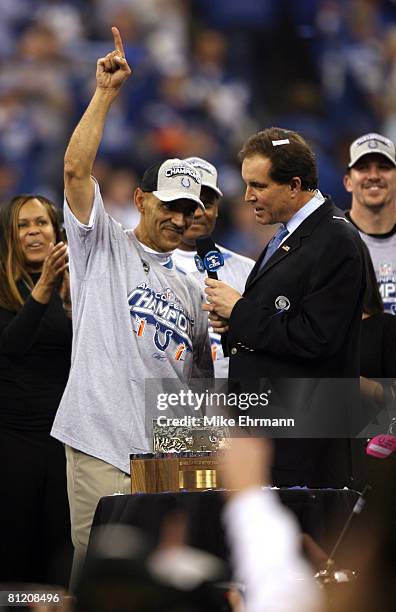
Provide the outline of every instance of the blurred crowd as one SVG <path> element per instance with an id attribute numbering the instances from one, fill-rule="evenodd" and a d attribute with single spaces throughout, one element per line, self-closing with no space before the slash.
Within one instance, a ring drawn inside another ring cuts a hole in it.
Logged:
<path id="1" fill-rule="evenodd" d="M 143 170 L 152 163 L 168 157 L 202 156 L 217 165 L 225 200 L 216 233 L 217 240 L 239 252 L 255 257 L 262 247 L 262 228 L 254 227 L 254 220 L 243 205 L 243 190 L 236 155 L 245 138 L 258 129 L 274 124 L 300 131 L 311 143 L 318 157 L 321 191 L 332 194 L 339 207 L 349 208 L 349 200 L 342 183 L 349 143 L 363 132 L 378 131 L 396 141 L 396 0 L 195 0 L 2 0 L 0 10 L 0 202 L 19 192 L 41 193 L 61 205 L 63 188 L 63 155 L 72 130 L 87 104 L 94 88 L 93 64 L 108 51 L 112 25 L 119 26 L 133 73 L 109 117 L 95 170 L 108 210 L 127 227 L 134 227 L 138 215 L 131 204 L 133 190 Z"/>

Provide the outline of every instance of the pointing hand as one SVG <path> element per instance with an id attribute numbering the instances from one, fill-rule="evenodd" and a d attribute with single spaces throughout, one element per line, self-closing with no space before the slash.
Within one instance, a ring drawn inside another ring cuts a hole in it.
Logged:
<path id="1" fill-rule="evenodd" d="M 121 37 L 118 28 L 112 26 L 112 32 L 114 40 L 114 51 L 110 52 L 104 57 L 99 59 L 97 63 L 96 79 L 98 88 L 110 90 L 111 89 L 116 90 L 120 88 L 122 84 L 131 75 L 131 70 L 125 58 L 125 54 Z"/>

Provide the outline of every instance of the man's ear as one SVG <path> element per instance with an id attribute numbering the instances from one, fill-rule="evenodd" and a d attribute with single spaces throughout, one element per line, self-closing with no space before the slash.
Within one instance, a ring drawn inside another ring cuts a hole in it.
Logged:
<path id="1" fill-rule="evenodd" d="M 352 185 L 351 178 L 349 173 L 348 173 L 344 175 L 343 183 L 345 188 L 347 192 L 351 193 L 353 190 Z"/>
<path id="2" fill-rule="evenodd" d="M 137 209 L 141 214 L 144 214 L 144 193 L 140 187 L 135 188 L 134 197 L 134 202 Z"/>
<path id="3" fill-rule="evenodd" d="M 301 181 L 300 177 L 292 177 L 291 181 L 290 179 L 289 187 L 292 193 L 292 195 L 294 195 L 301 191 Z"/>

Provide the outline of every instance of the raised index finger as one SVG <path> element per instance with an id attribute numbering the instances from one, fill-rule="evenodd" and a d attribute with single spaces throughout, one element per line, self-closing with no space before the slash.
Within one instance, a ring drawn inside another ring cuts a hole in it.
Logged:
<path id="1" fill-rule="evenodd" d="M 119 55 L 123 58 L 125 58 L 125 54 L 121 37 L 120 33 L 118 29 L 118 28 L 113 26 L 112 28 L 111 28 L 114 40 L 114 45 L 115 49 Z"/>

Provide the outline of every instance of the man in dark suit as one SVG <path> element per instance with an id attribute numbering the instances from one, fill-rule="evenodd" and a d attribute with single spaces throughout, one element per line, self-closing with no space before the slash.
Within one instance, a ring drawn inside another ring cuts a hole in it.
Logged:
<path id="1" fill-rule="evenodd" d="M 243 296 L 222 282 L 210 279 L 206 280 L 209 303 L 204 308 L 209 311 L 212 324 L 219 332 L 226 333 L 225 342 L 230 358 L 229 378 L 245 390 L 260 390 L 271 379 L 276 402 L 300 418 L 300 425 L 290 436 L 313 436 L 310 440 L 279 440 L 276 446 L 274 475 L 279 484 L 305 484 L 313 486 L 351 484 L 348 480 L 347 453 L 339 455 L 340 445 L 333 440 L 317 440 L 318 436 L 346 437 L 350 433 L 342 420 L 355 395 L 359 373 L 360 332 L 364 279 L 360 238 L 357 231 L 328 197 L 323 197 L 319 190 L 315 155 L 299 133 L 277 128 L 269 128 L 250 137 L 241 151 L 242 177 L 246 184 L 245 200 L 253 207 L 257 222 L 261 224 L 282 224 L 261 255 L 247 280 Z"/>

